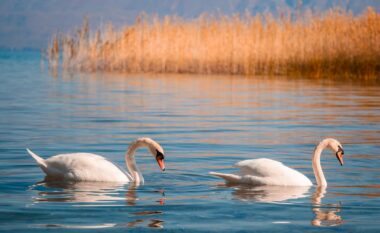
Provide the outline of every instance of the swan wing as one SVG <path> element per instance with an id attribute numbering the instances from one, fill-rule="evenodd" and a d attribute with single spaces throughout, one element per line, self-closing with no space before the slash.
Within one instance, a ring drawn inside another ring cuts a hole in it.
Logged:
<path id="1" fill-rule="evenodd" d="M 234 183 L 232 184 L 239 183 L 240 183 L 241 180 L 241 176 L 233 174 L 229 174 L 214 172 L 209 172 L 209 174 L 215 176 L 219 177 L 223 179 L 228 183 Z"/>
<path id="2" fill-rule="evenodd" d="M 216 176 L 221 178 L 224 179 L 227 184 L 243 184 L 256 186 L 265 185 L 267 184 L 267 179 L 261 177 L 249 175 L 244 175 L 242 176 L 234 174 L 229 174 L 213 172 L 209 172 L 210 175 Z"/>
<path id="3" fill-rule="evenodd" d="M 260 159 L 244 160 L 239 162 L 235 164 L 235 167 L 240 168 L 240 174 L 242 177 L 242 182 L 244 183 L 258 185 L 270 185 L 293 186 L 308 186 L 312 185 L 311 181 L 307 177 L 301 173 L 293 169 L 286 166 L 280 162 L 273 160 L 265 158 Z"/>
<path id="4" fill-rule="evenodd" d="M 73 153 L 69 154 L 63 154 L 57 155 L 45 160 L 47 167 L 47 176 L 49 177 L 77 181 L 91 181 L 114 182 L 127 182 L 132 180 L 130 175 L 103 157 L 99 155 L 88 153 Z"/>
<path id="5" fill-rule="evenodd" d="M 259 159 L 255 159 L 245 160 L 237 162 L 234 166 L 238 168 L 240 168 L 240 175 L 249 175 L 261 177 L 268 177 L 281 175 L 283 172 L 284 168 L 288 168 L 282 164 L 283 163 L 274 160 L 263 158 Z"/>

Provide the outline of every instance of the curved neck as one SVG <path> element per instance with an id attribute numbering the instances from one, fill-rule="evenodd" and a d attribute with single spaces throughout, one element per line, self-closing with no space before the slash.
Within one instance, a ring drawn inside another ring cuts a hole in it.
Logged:
<path id="1" fill-rule="evenodd" d="M 144 180 L 142 175 L 138 169 L 136 164 L 135 157 L 135 152 L 139 147 L 148 146 L 148 145 L 138 140 L 137 140 L 130 145 L 125 156 L 126 165 L 130 174 L 137 185 L 141 184 L 139 183 L 144 183 Z"/>
<path id="2" fill-rule="evenodd" d="M 312 165 L 314 173 L 316 180 L 318 186 L 327 186 L 327 184 L 320 162 L 320 157 L 324 148 L 326 147 L 325 143 L 322 141 L 316 148 L 313 155 L 312 161 Z"/>

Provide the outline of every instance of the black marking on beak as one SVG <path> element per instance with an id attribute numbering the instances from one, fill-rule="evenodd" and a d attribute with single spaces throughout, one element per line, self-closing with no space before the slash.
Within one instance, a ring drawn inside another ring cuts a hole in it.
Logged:
<path id="1" fill-rule="evenodd" d="M 340 146 L 338 146 L 338 151 L 336 152 L 336 156 L 341 166 L 343 166 L 343 159 L 344 151 L 342 147 Z"/>
<path id="2" fill-rule="evenodd" d="M 157 150 L 156 151 L 156 159 L 161 160 L 163 160 L 165 156 L 164 155 L 164 154 Z"/>
<path id="3" fill-rule="evenodd" d="M 156 159 L 159 165 L 163 172 L 164 170 L 165 172 L 164 156 L 165 158 L 164 154 L 157 150 L 156 151 Z"/>

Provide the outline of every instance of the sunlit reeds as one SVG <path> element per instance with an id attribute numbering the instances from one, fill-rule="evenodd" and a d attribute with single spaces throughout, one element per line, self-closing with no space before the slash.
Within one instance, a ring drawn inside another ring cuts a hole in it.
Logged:
<path id="1" fill-rule="evenodd" d="M 309 12 L 297 17 L 286 15 L 276 18 L 269 14 L 252 16 L 251 15 L 217 16 L 204 15 L 192 20 L 186 20 L 173 16 L 167 16 L 163 18 L 152 16 L 140 15 L 134 24 L 116 31 L 111 24 L 95 32 L 90 32 L 87 19 L 82 28 L 72 35 L 61 35 L 54 37 L 48 51 L 48 57 L 50 65 L 55 66 L 62 63 L 63 69 L 93 72 L 97 71 L 134 72 L 157 72 L 222 74 L 263 75 L 292 75 L 296 74 L 317 76 L 330 75 L 353 75 L 369 77 L 377 77 L 380 72 L 380 14 L 370 8 L 360 16 L 354 16 L 350 13 L 339 10 L 332 10 L 324 13 L 314 14 Z"/>

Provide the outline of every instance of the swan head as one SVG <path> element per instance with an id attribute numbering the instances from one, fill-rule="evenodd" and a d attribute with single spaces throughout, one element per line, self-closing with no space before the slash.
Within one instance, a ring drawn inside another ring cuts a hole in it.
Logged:
<path id="1" fill-rule="evenodd" d="M 343 146 L 335 139 L 329 138 L 324 140 L 326 144 L 326 146 L 330 148 L 335 154 L 335 155 L 341 166 L 344 164 L 343 155 L 344 157 L 344 153 Z"/>
<path id="2" fill-rule="evenodd" d="M 153 156 L 156 160 L 159 166 L 162 171 L 165 171 L 165 166 L 164 159 L 165 157 L 163 148 L 155 141 L 153 139 L 149 138 L 142 138 L 138 139 L 139 142 L 146 145 Z"/>

